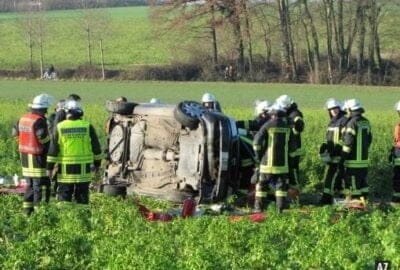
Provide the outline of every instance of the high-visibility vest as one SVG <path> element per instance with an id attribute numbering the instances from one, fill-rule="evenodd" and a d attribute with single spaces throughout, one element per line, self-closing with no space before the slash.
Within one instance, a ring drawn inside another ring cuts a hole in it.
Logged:
<path id="1" fill-rule="evenodd" d="M 44 119 L 43 115 L 35 114 L 30 112 L 23 115 L 19 121 L 18 125 L 19 135 L 19 152 L 21 153 L 39 155 L 43 154 L 43 145 L 39 141 L 36 135 L 34 128 L 35 123 L 40 119 Z"/>
<path id="2" fill-rule="evenodd" d="M 394 146 L 398 148 L 400 148 L 400 123 L 399 123 L 395 126 L 394 137 Z"/>
<path id="3" fill-rule="evenodd" d="M 79 119 L 77 120 L 64 120 L 57 125 L 59 152 L 58 157 L 48 156 L 48 162 L 57 162 L 59 165 L 58 182 L 65 183 L 70 183 L 91 182 L 91 176 L 90 166 L 94 161 L 94 156 L 92 149 L 90 134 L 90 123 L 84 120 Z"/>

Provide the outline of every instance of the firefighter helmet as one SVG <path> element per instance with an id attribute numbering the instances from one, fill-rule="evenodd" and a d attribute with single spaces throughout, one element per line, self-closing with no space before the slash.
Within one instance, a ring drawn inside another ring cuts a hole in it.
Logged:
<path id="1" fill-rule="evenodd" d="M 339 108 L 340 110 L 342 106 L 341 102 L 333 98 L 329 98 L 326 102 L 325 104 L 325 108 L 328 110 L 330 110 L 334 108 Z"/>
<path id="2" fill-rule="evenodd" d="M 396 111 L 400 112 L 400 101 L 398 101 L 395 105 L 395 107 L 394 107 Z"/>
<path id="3" fill-rule="evenodd" d="M 353 111 L 361 109 L 363 109 L 363 107 L 359 100 L 355 99 L 350 99 L 345 101 L 344 108 L 347 110 Z"/>
<path id="4" fill-rule="evenodd" d="M 39 95 L 34 98 L 31 104 L 29 104 L 29 107 L 33 109 L 46 109 L 51 106 L 53 102 L 53 98 L 47 94 L 44 93 Z"/>
<path id="5" fill-rule="evenodd" d="M 81 104 L 77 101 L 73 100 L 70 100 L 66 101 L 64 108 L 67 113 L 75 113 L 83 115 L 83 110 Z"/>
<path id="6" fill-rule="evenodd" d="M 255 115 L 257 116 L 264 112 L 268 112 L 270 108 L 272 105 L 272 103 L 267 100 L 262 100 L 257 103 L 255 109 Z"/>
<path id="7" fill-rule="evenodd" d="M 293 104 L 294 100 L 289 96 L 285 94 L 286 95 L 281 95 L 281 96 L 277 98 L 276 103 L 280 105 L 280 107 L 285 108 L 283 109 L 287 109 Z"/>
<path id="8" fill-rule="evenodd" d="M 279 103 L 274 103 L 273 105 L 269 107 L 269 113 L 272 114 L 284 113 L 286 111 L 284 107 Z"/>
<path id="9" fill-rule="evenodd" d="M 215 102 L 216 100 L 215 96 L 209 93 L 205 93 L 202 97 L 202 102 Z"/>

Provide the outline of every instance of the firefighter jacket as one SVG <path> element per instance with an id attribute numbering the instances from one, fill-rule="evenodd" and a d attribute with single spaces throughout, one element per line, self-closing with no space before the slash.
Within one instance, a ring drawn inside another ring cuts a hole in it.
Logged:
<path id="1" fill-rule="evenodd" d="M 342 132 L 345 127 L 348 120 L 344 112 L 340 111 L 338 115 L 335 117 L 331 117 L 331 119 L 328 125 L 326 133 L 326 149 L 328 152 L 330 156 L 332 164 L 333 163 L 337 163 L 340 161 L 342 150 Z"/>
<path id="2" fill-rule="evenodd" d="M 343 138 L 342 136 L 343 144 L 343 155 L 344 163 L 345 167 L 350 168 L 368 168 L 368 152 L 372 139 L 371 127 L 369 122 L 366 118 L 362 116 L 363 110 L 359 110 L 352 112 L 343 131 Z"/>
<path id="3" fill-rule="evenodd" d="M 253 146 L 255 153 L 259 156 L 263 155 L 260 164 L 260 173 L 271 174 L 288 174 L 288 162 L 289 140 L 291 131 L 284 117 L 279 117 L 270 120 L 264 124 L 254 137 Z"/>
<path id="4" fill-rule="evenodd" d="M 304 128 L 303 114 L 302 113 L 298 108 L 296 103 L 293 103 L 287 112 L 288 122 L 293 134 L 293 139 L 290 140 L 290 148 L 294 150 L 294 151 L 290 153 L 290 157 L 294 157 L 299 156 L 303 154 L 303 151 L 301 141 L 301 133 L 303 132 Z"/>
<path id="5" fill-rule="evenodd" d="M 74 183 L 91 182 L 91 165 L 93 164 L 97 167 L 99 167 L 101 159 L 101 149 L 99 141 L 93 126 L 87 121 L 79 119 L 69 119 L 61 122 L 56 126 L 54 137 L 50 145 L 48 156 L 48 164 L 47 168 L 51 171 L 54 167 L 54 163 L 58 163 L 58 182 L 63 183 Z"/>
<path id="6" fill-rule="evenodd" d="M 47 121 L 44 115 L 43 111 L 31 109 L 31 111 L 23 115 L 16 124 L 13 129 L 13 135 L 18 137 L 18 147 L 20 155 L 22 170 L 22 174 L 24 177 L 39 178 L 46 176 L 46 156 L 50 142 L 50 138 L 48 132 Z"/>
<path id="7" fill-rule="evenodd" d="M 264 114 L 263 118 L 261 115 L 256 117 L 254 120 L 241 120 L 236 122 L 237 127 L 245 129 L 249 131 L 254 131 L 256 132 L 260 130 L 261 126 L 267 122 L 270 118 L 269 114 L 263 113 Z"/>

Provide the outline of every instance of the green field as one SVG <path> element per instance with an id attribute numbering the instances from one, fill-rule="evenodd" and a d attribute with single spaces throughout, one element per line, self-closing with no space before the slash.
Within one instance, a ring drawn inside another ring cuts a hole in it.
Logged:
<path id="1" fill-rule="evenodd" d="M 104 44 L 105 61 L 108 68 L 144 64 L 161 64 L 170 62 L 169 47 L 174 36 L 163 38 L 159 34 L 152 32 L 148 16 L 148 7 L 137 7 L 133 8 L 122 8 L 102 9 L 98 11 L 102 21 L 94 24 L 99 25 L 96 31 L 101 32 Z M 44 51 L 44 61 L 46 66 L 52 63 L 57 67 L 68 68 L 73 68 L 87 63 L 86 33 L 82 19 L 84 11 L 78 10 L 72 11 L 53 11 L 44 13 L 45 22 Z M 1 35 L 0 42 L 0 67 L 8 69 L 20 69 L 29 65 L 29 51 L 27 37 L 24 31 L 23 14 L 14 14 L 2 13 L 0 17 L 0 31 Z M 100 52 L 99 39 L 100 35 L 93 34 L 93 58 L 94 64 L 100 64 Z M 34 44 L 34 61 L 38 66 L 39 60 L 39 47 Z"/>
<path id="2" fill-rule="evenodd" d="M 54 64 L 56 68 L 76 68 L 81 65 L 87 64 L 87 54 L 85 24 L 82 19 L 85 13 L 92 13 L 92 17 L 98 17 L 93 22 L 93 29 L 96 33 L 92 34 L 93 61 L 96 65 L 100 64 L 100 54 L 99 39 L 103 38 L 106 69 L 131 69 L 138 65 L 165 64 L 187 60 L 191 57 L 201 57 L 205 54 L 210 55 L 210 39 L 205 36 L 206 29 L 178 31 L 176 27 L 161 29 L 163 22 L 156 22 L 149 17 L 150 12 L 148 7 L 128 7 L 91 10 L 50 11 L 37 16 L 44 18 L 44 66 Z M 29 55 L 28 40 L 25 29 L 27 24 L 22 22 L 29 16 L 23 13 L 0 13 L 0 69 L 23 69 L 29 67 Z M 383 5 L 379 29 L 380 35 L 381 51 L 385 59 L 396 57 L 400 49 L 396 38 L 400 33 L 398 28 L 399 20 L 398 14 L 399 8 L 395 5 Z M 231 30 L 228 25 L 218 28 L 219 55 L 233 61 L 234 43 L 229 35 Z M 258 19 L 253 19 L 253 54 L 265 56 L 266 51 Z M 301 58 L 302 51 L 306 49 L 302 24 L 297 24 L 293 38 Z M 320 41 L 321 52 L 325 52 L 325 31 L 324 24 L 321 20 L 319 11 L 315 11 L 314 15 L 317 22 Z M 278 31 L 272 29 L 268 36 L 271 40 L 272 51 L 273 57 L 279 57 L 280 40 Z M 33 47 L 33 62 L 39 67 L 39 45 L 36 37 Z M 268 8 L 268 16 L 271 25 L 277 24 L 274 20 L 277 11 Z M 34 32 L 39 29 L 34 24 Z"/>
<path id="3" fill-rule="evenodd" d="M 334 207 L 311 207 L 305 212 L 294 207 L 280 216 L 276 215 L 273 206 L 269 207 L 267 220 L 257 225 L 247 220 L 231 223 L 226 216 L 205 216 L 188 220 L 178 219 L 170 223 L 149 223 L 142 218 L 134 205 L 135 197 L 124 200 L 105 197 L 100 194 L 92 194 L 90 209 L 76 206 L 51 204 L 28 219 L 23 215 L 21 198 L 12 196 L 0 196 L 0 268 L 5 269 L 222 269 L 373 269 L 376 259 L 391 260 L 393 269 L 400 267 L 400 210 L 397 206 L 388 212 L 377 209 L 366 212 L 343 212 Z M 369 182 L 375 199 L 387 199 L 390 195 L 391 168 L 387 161 L 387 153 L 392 141 L 393 126 L 399 119 L 392 106 L 400 99 L 400 88 L 266 84 L 226 83 L 119 82 L 60 82 L 28 81 L 0 81 L 0 175 L 12 175 L 20 170 L 15 140 L 9 137 L 11 126 L 26 109 L 27 105 L 35 95 L 46 92 L 58 99 L 74 92 L 82 96 L 85 116 L 94 124 L 104 144 L 105 136 L 103 129 L 107 114 L 104 109 L 104 101 L 123 95 L 132 101 L 145 102 L 152 97 L 158 97 L 165 102 L 174 103 L 183 100 L 199 100 L 206 90 L 216 95 L 225 113 L 238 119 L 249 119 L 253 117 L 252 103 L 258 98 L 274 99 L 284 93 L 291 95 L 299 105 L 304 114 L 306 126 L 303 137 L 306 154 L 301 164 L 303 193 L 321 191 L 322 185 L 321 181 L 324 167 L 318 156 L 319 145 L 323 142 L 329 114 L 322 107 L 328 97 L 360 99 L 366 109 L 366 117 L 370 119 L 374 137 L 371 150 L 371 164 L 369 172 Z M 165 209 L 171 206 L 167 203 L 140 198 L 151 209 Z"/>

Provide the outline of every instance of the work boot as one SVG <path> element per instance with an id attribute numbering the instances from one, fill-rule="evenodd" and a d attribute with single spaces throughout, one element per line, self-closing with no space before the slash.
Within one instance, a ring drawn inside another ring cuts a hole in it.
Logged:
<path id="1" fill-rule="evenodd" d="M 260 197 L 256 197 L 254 203 L 254 208 L 252 212 L 255 213 L 259 213 L 263 211 L 264 209 L 263 200 L 264 199 Z"/>
<path id="2" fill-rule="evenodd" d="M 278 213 L 282 213 L 284 209 L 287 209 L 287 202 L 286 197 L 276 196 L 276 203 L 277 211 Z"/>
<path id="3" fill-rule="evenodd" d="M 319 205 L 331 205 L 333 203 L 333 199 L 332 195 L 325 193 L 324 192 L 319 202 Z"/>

